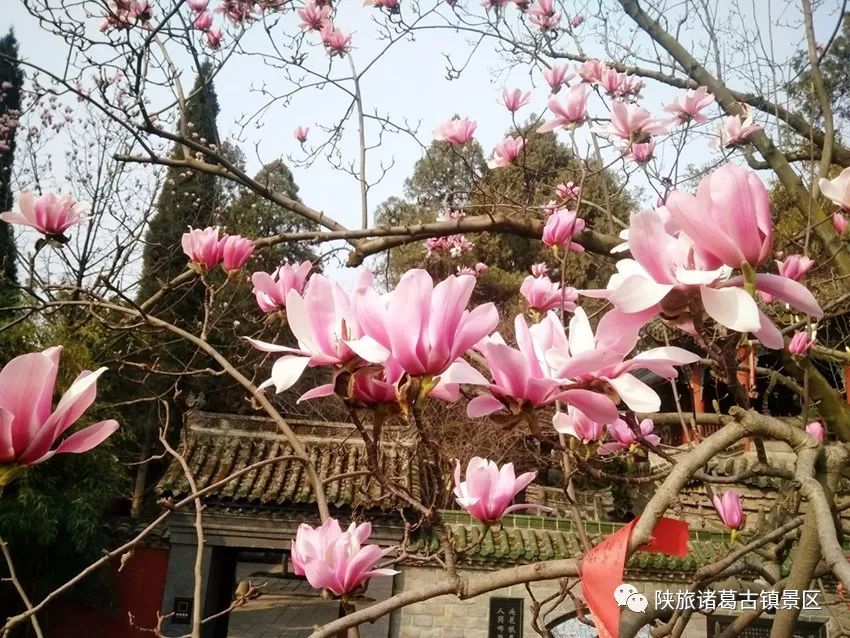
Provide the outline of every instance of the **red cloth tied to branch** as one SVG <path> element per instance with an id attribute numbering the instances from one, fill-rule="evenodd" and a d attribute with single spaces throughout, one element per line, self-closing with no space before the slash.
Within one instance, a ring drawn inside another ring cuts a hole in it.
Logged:
<path id="1" fill-rule="evenodd" d="M 614 597 L 614 590 L 622 583 L 627 549 L 632 532 L 639 519 L 635 519 L 590 550 L 581 561 L 580 570 L 584 598 L 588 606 L 600 638 L 619 638 L 620 607 Z M 683 557 L 687 554 L 688 527 L 686 522 L 662 517 L 656 525 L 648 543 L 637 550 L 648 551 Z"/>

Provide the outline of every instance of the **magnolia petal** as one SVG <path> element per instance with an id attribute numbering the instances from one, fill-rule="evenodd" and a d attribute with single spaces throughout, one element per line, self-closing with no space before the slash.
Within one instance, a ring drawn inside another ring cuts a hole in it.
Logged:
<path id="1" fill-rule="evenodd" d="M 307 355 L 307 353 L 299 349 L 258 340 L 246 337 L 246 340 L 255 348 L 261 351 L 268 352 L 284 352 Z"/>
<path id="2" fill-rule="evenodd" d="M 280 393 L 292 387 L 298 380 L 306 368 L 309 362 L 309 358 L 305 357 L 291 356 L 284 356 L 276 360 L 273 366 L 270 379 L 262 385 L 267 388 L 270 381 L 275 387 L 276 393 Z"/>
<path id="3" fill-rule="evenodd" d="M 440 382 L 444 384 L 459 384 L 482 385 L 488 385 L 488 380 L 477 370 L 470 365 L 466 360 L 458 359 L 449 366 L 440 376 Z"/>
<path id="4" fill-rule="evenodd" d="M 373 338 L 368 336 L 364 336 L 355 340 L 350 340 L 346 342 L 353 352 L 365 360 L 372 363 L 384 363 L 390 355 L 390 351 Z"/>
<path id="5" fill-rule="evenodd" d="M 15 459 L 15 451 L 12 436 L 12 430 L 13 422 L 15 417 L 13 413 L 4 408 L 0 408 L 0 465 L 12 463 Z"/>
<path id="6" fill-rule="evenodd" d="M 34 460 L 29 464 L 37 464 L 47 460 L 56 454 L 67 453 L 81 453 L 86 452 L 99 445 L 116 431 L 119 426 L 118 422 L 114 420 L 107 420 L 92 425 L 74 433 L 63 441 L 56 450 L 46 452 L 43 456 Z"/>
<path id="7" fill-rule="evenodd" d="M 641 275 L 630 275 L 625 278 L 609 297 L 612 304 L 622 311 L 628 313 L 637 313 L 647 309 L 657 304 L 673 289 L 673 285 L 658 283 Z"/>
<path id="8" fill-rule="evenodd" d="M 491 395 L 479 395 L 470 400 L 467 406 L 467 416 L 470 418 L 479 418 L 504 409 L 504 404 L 500 401 Z"/>
<path id="9" fill-rule="evenodd" d="M 700 288 L 703 305 L 707 314 L 720 324 L 739 332 L 753 332 L 759 329 L 760 323 L 757 304 L 747 292 L 740 288 L 730 287 L 717 289 L 704 286 Z"/>
<path id="10" fill-rule="evenodd" d="M 614 422 L 619 416 L 616 406 L 611 399 L 603 394 L 589 390 L 581 389 L 570 389 L 561 393 L 558 398 L 562 399 L 580 411 L 593 421 L 604 424 L 608 424 Z"/>
<path id="11" fill-rule="evenodd" d="M 759 309 L 760 327 L 757 331 L 753 331 L 753 335 L 761 342 L 764 347 L 771 349 L 778 350 L 783 349 L 784 345 L 783 335 L 773 322 L 764 312 Z"/>
<path id="12" fill-rule="evenodd" d="M 304 401 L 331 396 L 335 393 L 335 384 L 325 384 L 312 389 L 301 395 L 296 403 L 300 403 Z"/>
<path id="13" fill-rule="evenodd" d="M 634 412 L 657 412 L 661 406 L 661 402 L 660 398 L 652 388 L 632 375 L 630 374 L 625 374 L 607 380 L 617 392 L 623 402 Z"/>

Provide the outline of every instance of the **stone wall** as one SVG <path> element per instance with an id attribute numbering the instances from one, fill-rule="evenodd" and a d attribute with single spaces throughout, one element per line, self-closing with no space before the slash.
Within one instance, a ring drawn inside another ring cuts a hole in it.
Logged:
<path id="1" fill-rule="evenodd" d="M 453 596 L 443 596 L 409 606 L 394 613 L 390 625 L 392 638 L 488 638 L 490 597 L 524 598 L 524 627 L 521 637 L 532 637 L 540 635 L 531 627 L 531 601 L 525 586 L 519 585 L 494 591 L 470 600 L 462 601 Z M 413 589 L 433 584 L 435 572 L 433 568 L 404 567 L 402 572 L 395 580 L 395 591 Z M 683 583 L 638 580 L 627 576 L 627 581 L 635 585 L 649 600 L 651 606 L 655 598 L 655 591 L 674 591 L 685 588 Z M 707 629 L 705 617 L 697 616 L 691 620 L 682 638 L 705 638 Z M 542 600 L 558 591 L 557 583 L 549 582 L 531 584 L 536 599 Z M 568 599 L 545 619 L 548 623 L 569 615 L 575 609 Z M 806 614 L 800 617 L 810 620 L 828 620 L 825 612 Z M 591 632 L 585 635 L 595 635 Z"/>

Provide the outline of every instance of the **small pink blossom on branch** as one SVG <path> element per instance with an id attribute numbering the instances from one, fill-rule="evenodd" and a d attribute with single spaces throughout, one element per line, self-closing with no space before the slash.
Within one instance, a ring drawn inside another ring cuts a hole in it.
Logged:
<path id="1" fill-rule="evenodd" d="M 650 161 L 654 156 L 654 152 L 656 145 L 655 140 L 649 140 L 649 141 L 638 143 L 633 143 L 624 149 L 624 157 L 633 161 L 638 164 L 644 164 Z"/>
<path id="2" fill-rule="evenodd" d="M 591 84 L 596 84 L 600 82 L 602 74 L 606 67 L 604 63 L 597 59 L 590 59 L 578 66 L 577 73 L 583 82 Z"/>
<path id="3" fill-rule="evenodd" d="M 635 432 L 625 420 L 619 419 L 608 426 L 608 432 L 614 440 L 614 442 L 603 444 L 597 452 L 601 455 L 608 455 L 624 451 L 629 451 L 634 446 L 641 442 Z M 654 422 L 650 419 L 643 419 L 638 425 L 638 429 L 640 434 L 640 438 L 653 446 L 659 445 L 661 441 L 660 437 L 654 433 Z"/>
<path id="4" fill-rule="evenodd" d="M 507 167 L 513 164 L 519 156 L 523 149 L 525 143 L 524 138 L 507 136 L 503 141 L 496 145 L 493 158 L 488 163 L 489 168 L 502 168 Z"/>
<path id="5" fill-rule="evenodd" d="M 457 118 L 457 117 L 440 124 L 435 128 L 434 133 L 436 139 L 441 140 L 453 145 L 463 145 L 471 140 L 477 127 L 477 123 L 466 118 Z"/>
<path id="6" fill-rule="evenodd" d="M 832 221 L 835 232 L 840 236 L 838 237 L 843 237 L 847 230 L 848 226 L 848 220 L 846 216 L 839 212 L 835 212 L 832 217 Z"/>
<path id="7" fill-rule="evenodd" d="M 806 275 L 814 266 L 816 262 L 807 256 L 794 254 L 789 256 L 783 261 L 775 261 L 780 275 L 796 281 Z"/>
<path id="8" fill-rule="evenodd" d="M 211 28 L 205 32 L 206 44 L 211 50 L 216 50 L 220 48 L 222 40 L 222 33 L 220 29 L 215 28 Z"/>
<path id="9" fill-rule="evenodd" d="M 107 368 L 82 372 L 63 395 L 55 409 L 51 408 L 62 346 L 47 349 L 41 352 L 25 354 L 11 359 L 0 371 L 0 487 L 5 486 L 28 466 L 41 463 L 60 453 L 79 453 L 86 452 L 97 446 L 118 429 L 118 423 L 113 420 L 105 420 L 75 432 L 53 447 L 95 400 L 97 379 Z"/>
<path id="10" fill-rule="evenodd" d="M 589 89 L 585 84 L 578 84 L 567 91 L 563 103 L 556 97 L 552 97 L 548 103 L 549 110 L 555 115 L 555 119 L 548 121 L 538 129 L 539 133 L 549 132 L 561 127 L 568 127 L 573 128 L 584 123 L 587 116 L 587 100 Z"/>
<path id="11" fill-rule="evenodd" d="M 194 11 L 198 13 L 205 11 L 207 8 L 210 0 L 187 0 L 188 6 Z"/>
<path id="12" fill-rule="evenodd" d="M 562 208 L 557 210 L 547 219 L 543 229 L 542 242 L 550 247 L 558 247 L 583 253 L 584 248 L 572 239 L 583 231 L 585 227 L 585 221 L 577 217 L 577 211 Z"/>
<path id="13" fill-rule="evenodd" d="M 742 507 L 742 500 L 739 492 L 733 489 L 728 491 L 720 496 L 715 494 L 713 498 L 713 503 L 716 511 L 722 522 L 729 528 L 733 530 L 738 530 L 744 525 L 745 519 Z"/>
<path id="14" fill-rule="evenodd" d="M 294 131 L 294 136 L 296 140 L 302 144 L 304 144 L 307 140 L 310 129 L 310 127 L 298 126 Z"/>
<path id="15" fill-rule="evenodd" d="M 285 264 L 272 273 L 254 272 L 251 279 L 254 287 L 252 291 L 261 310 L 267 313 L 285 310 L 287 297 L 291 289 L 300 295 L 303 291 L 308 276 L 313 266 L 311 261 L 305 261 L 297 266 Z"/>
<path id="16" fill-rule="evenodd" d="M 545 274 L 528 276 L 523 281 L 520 288 L 520 293 L 526 300 L 530 309 L 542 314 L 550 310 L 557 310 L 562 307 L 568 312 L 575 310 L 578 294 L 575 288 L 569 287 L 561 288 L 559 283 L 551 281 Z"/>
<path id="17" fill-rule="evenodd" d="M 351 35 L 328 24 L 321 31 L 321 39 L 329 55 L 342 57 L 350 51 L 351 45 Z"/>
<path id="18" fill-rule="evenodd" d="M 812 436 L 820 442 L 823 442 L 825 437 L 825 430 L 823 425 L 819 422 L 815 421 L 810 423 L 806 425 L 805 429 L 806 433 Z"/>
<path id="19" fill-rule="evenodd" d="M 183 234 L 181 242 L 184 253 L 188 256 L 191 263 L 203 269 L 212 269 L 218 264 L 222 256 L 219 235 L 219 227 L 208 227 L 204 229 L 194 229 L 190 227 L 188 232 Z"/>
<path id="20" fill-rule="evenodd" d="M 514 113 L 531 102 L 531 93 L 527 92 L 523 93 L 520 89 L 515 89 L 511 91 L 505 89 L 502 93 L 502 102 L 509 112 Z"/>
<path id="21" fill-rule="evenodd" d="M 704 123 L 708 118 L 701 112 L 710 105 L 715 102 L 715 96 L 709 93 L 707 87 L 702 86 L 694 90 L 692 89 L 687 90 L 685 94 L 681 96 L 668 106 L 666 106 L 664 110 L 674 115 L 674 120 L 681 124 L 693 121 L 697 123 Z"/>
<path id="22" fill-rule="evenodd" d="M 788 346 L 788 351 L 791 355 L 798 356 L 803 356 L 810 350 L 814 342 L 813 339 L 807 331 L 797 331 L 790 340 Z"/>
<path id="23" fill-rule="evenodd" d="M 754 124 L 752 114 L 747 110 L 747 114 L 743 117 L 735 115 L 724 118 L 723 124 L 719 130 L 719 136 L 718 145 L 723 148 L 733 148 L 744 144 L 748 142 L 750 136 L 761 129 L 761 126 Z"/>
<path id="24" fill-rule="evenodd" d="M 615 100 L 612 105 L 610 126 L 601 128 L 601 132 L 611 134 L 629 143 L 639 143 L 648 141 L 652 135 L 666 134 L 667 128 L 661 121 L 653 119 L 647 110 L 636 104 L 629 104 Z"/>
<path id="25" fill-rule="evenodd" d="M 555 190 L 555 195 L 563 200 L 579 200 L 581 188 L 572 181 L 567 182 L 556 185 Z"/>
<path id="26" fill-rule="evenodd" d="M 347 596 L 374 576 L 391 576 L 399 572 L 391 569 L 374 569 L 377 562 L 396 548 L 383 549 L 375 544 L 364 545 L 373 531 L 370 523 L 353 524 L 343 533 L 337 520 L 329 517 L 317 529 L 302 523 L 298 528 L 295 539 L 291 542 L 291 555 L 294 574 L 305 576 L 312 587 L 327 590 L 337 596 Z"/>
<path id="27" fill-rule="evenodd" d="M 332 8 L 328 5 L 321 6 L 312 0 L 308 0 L 298 11 L 298 15 L 301 20 L 300 28 L 303 30 L 309 30 L 322 31 L 328 26 Z"/>
<path id="28" fill-rule="evenodd" d="M 566 412 L 558 411 L 553 418 L 553 427 L 558 433 L 574 437 L 585 444 L 600 440 L 604 433 L 605 429 L 602 423 L 593 420 L 588 417 L 580 410 L 571 405 L 569 405 Z"/>
<path id="29" fill-rule="evenodd" d="M 254 242 L 251 240 L 238 235 L 227 235 L 221 240 L 220 245 L 222 264 L 223 268 L 230 274 L 237 272 L 245 265 L 252 255 L 254 250 Z"/>
<path id="30" fill-rule="evenodd" d="M 537 0 L 537 2 L 529 11 L 530 20 L 540 31 L 548 31 L 556 29 L 561 19 L 561 13 L 555 11 L 553 0 Z"/>
<path id="31" fill-rule="evenodd" d="M 576 74 L 569 72 L 569 65 L 556 65 L 544 70 L 543 75 L 545 80 L 553 93 L 557 93 L 561 87 L 571 80 Z"/>
<path id="32" fill-rule="evenodd" d="M 76 202 L 70 195 L 60 196 L 50 193 L 36 197 L 28 191 L 22 191 L 18 198 L 18 207 L 20 212 L 9 211 L 0 214 L 0 219 L 8 223 L 31 227 L 50 238 L 63 243 L 69 241 L 63 234 L 70 227 L 85 221 L 83 214 L 89 205 Z"/>
<path id="33" fill-rule="evenodd" d="M 537 472 L 527 472 L 517 477 L 512 463 L 507 463 L 500 468 L 495 462 L 479 457 L 473 457 L 467 465 L 463 481 L 462 482 L 460 460 L 456 461 L 454 476 L 456 502 L 474 518 L 486 524 L 496 523 L 504 516 L 516 511 L 531 509 L 552 511 L 548 508 L 534 504 L 523 504 L 511 505 L 512 500 L 536 478 Z"/>
<path id="34" fill-rule="evenodd" d="M 201 11 L 196 17 L 194 21 L 194 27 L 201 31 L 208 31 L 211 27 L 213 23 L 213 16 L 207 11 Z"/>

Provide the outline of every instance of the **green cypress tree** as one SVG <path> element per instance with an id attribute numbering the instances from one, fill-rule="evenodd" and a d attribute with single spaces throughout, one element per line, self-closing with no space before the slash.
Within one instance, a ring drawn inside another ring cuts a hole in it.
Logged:
<path id="1" fill-rule="evenodd" d="M 214 224 L 219 212 L 219 192 L 216 176 L 172 166 L 168 171 L 157 205 L 157 211 L 151 220 L 145 239 L 143 258 L 143 271 L 139 294 L 140 301 L 146 299 L 164 284 L 187 269 L 187 260 L 181 248 L 181 237 L 189 226 L 202 228 Z M 212 68 L 209 63 L 203 63 L 193 88 L 186 100 L 184 120 L 189 135 L 197 142 L 218 145 L 219 141 L 216 120 L 219 108 L 216 94 L 211 80 Z M 167 309 L 168 319 L 186 319 L 197 316 L 203 303 L 203 289 L 196 284 L 188 293 L 185 288 L 165 296 L 158 308 Z M 171 156 L 183 159 L 183 148 L 176 144 Z"/>
<path id="2" fill-rule="evenodd" d="M 15 140 L 21 105 L 21 88 L 23 84 L 24 76 L 18 64 L 18 43 L 12 30 L 0 39 L 0 211 L 9 211 L 13 204 L 13 195 L 11 185 L 12 168 L 14 162 Z M 11 226 L 0 220 L 0 306 L 7 305 L 13 301 L 17 279 L 16 257 L 17 251 Z"/>

